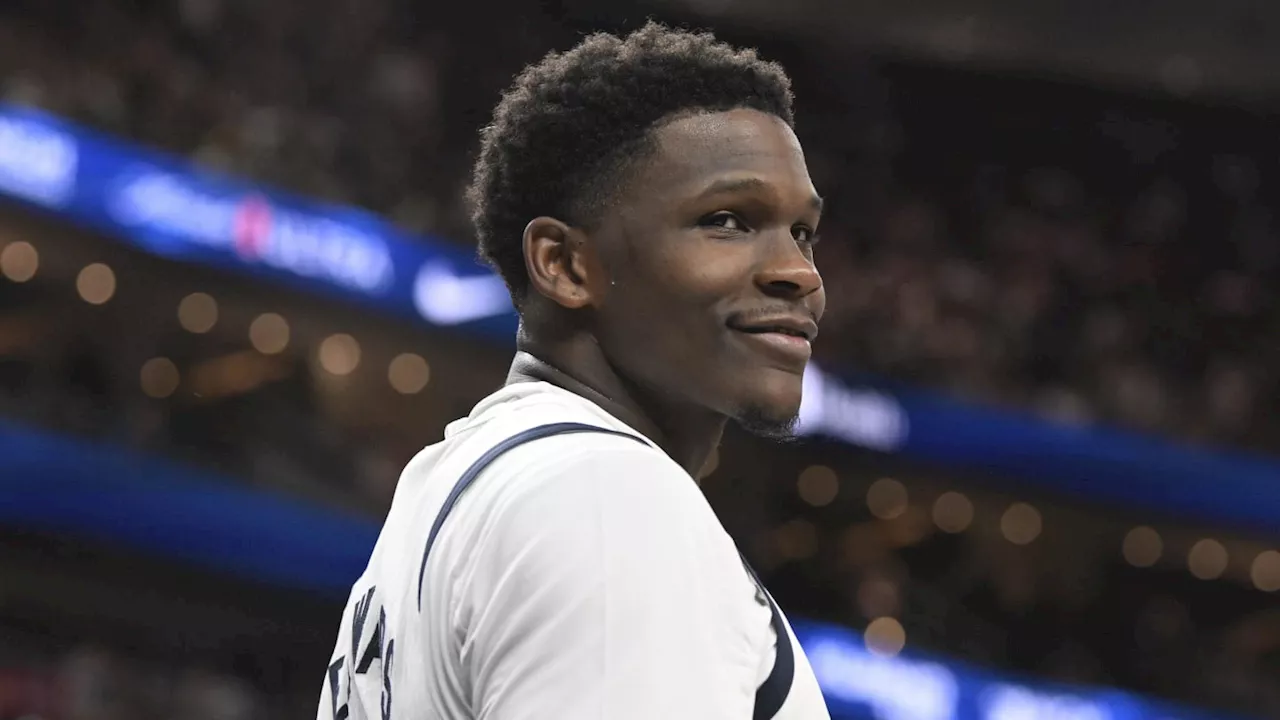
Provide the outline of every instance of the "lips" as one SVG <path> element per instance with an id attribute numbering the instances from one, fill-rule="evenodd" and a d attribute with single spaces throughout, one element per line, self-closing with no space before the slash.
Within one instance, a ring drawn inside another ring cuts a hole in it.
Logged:
<path id="1" fill-rule="evenodd" d="M 738 324 L 732 323 L 728 326 L 735 331 L 734 335 L 754 351 L 786 366 L 802 370 L 812 355 L 811 340 L 817 333 L 816 323 L 806 318 L 792 317 L 777 317 Z"/>
<path id="2" fill-rule="evenodd" d="M 729 328 L 748 334 L 765 334 L 774 333 L 805 340 L 811 342 L 818 334 L 817 324 L 811 318 L 800 316 L 780 316 L 756 319 L 749 322 L 733 321 L 729 323 Z"/>
<path id="3" fill-rule="evenodd" d="M 804 332 L 790 328 L 779 326 L 764 326 L 766 327 L 734 328 L 740 332 L 751 334 L 757 334 L 776 333 L 809 340 L 809 336 Z"/>

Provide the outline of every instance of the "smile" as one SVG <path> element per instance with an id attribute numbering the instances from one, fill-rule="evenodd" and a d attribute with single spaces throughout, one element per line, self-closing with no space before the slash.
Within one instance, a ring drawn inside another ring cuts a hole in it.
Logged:
<path id="1" fill-rule="evenodd" d="M 811 341 L 803 334 L 786 328 L 753 328 L 751 329 L 734 329 L 735 335 L 755 351 L 780 361 L 803 368 L 809 360 L 812 354 Z"/>

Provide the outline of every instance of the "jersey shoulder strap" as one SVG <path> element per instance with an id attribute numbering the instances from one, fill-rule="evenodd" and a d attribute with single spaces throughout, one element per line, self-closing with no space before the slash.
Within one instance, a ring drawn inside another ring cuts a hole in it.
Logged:
<path id="1" fill-rule="evenodd" d="M 775 632 L 776 641 L 775 662 L 770 674 L 757 689 L 753 715 L 753 720 L 768 720 L 774 717 L 784 704 L 794 681 L 795 661 L 790 634 L 780 610 L 771 595 L 764 587 L 754 570 L 743 555 L 742 561 L 745 568 L 768 603 L 771 611 L 771 624 Z"/>
<path id="2" fill-rule="evenodd" d="M 463 472 L 447 497 L 429 532 L 420 567 L 418 587 L 418 606 L 421 611 L 422 589 L 427 559 L 443 523 L 462 495 L 488 466 L 504 453 L 523 444 L 554 435 L 588 432 L 610 434 L 631 439 L 647 445 L 645 441 L 632 434 L 582 423 L 564 422 L 534 427 L 507 438 L 487 451 Z M 790 690 L 794 675 L 794 658 L 789 633 L 777 605 L 760 582 L 754 571 L 743 557 L 747 572 L 768 601 L 772 615 L 771 623 L 777 638 L 775 663 L 770 674 L 757 690 L 754 705 L 753 720 L 767 720 L 773 717 L 783 705 Z"/>
<path id="3" fill-rule="evenodd" d="M 521 445 L 549 436 L 574 433 L 593 432 L 610 434 L 628 438 L 644 444 L 643 440 L 631 434 L 581 423 L 563 422 L 534 427 L 515 434 L 505 439 L 487 451 L 463 472 L 447 497 L 430 530 L 420 565 L 418 588 L 418 607 L 421 611 L 422 590 L 428 556 L 446 519 L 462 495 L 488 466 L 504 453 Z"/>

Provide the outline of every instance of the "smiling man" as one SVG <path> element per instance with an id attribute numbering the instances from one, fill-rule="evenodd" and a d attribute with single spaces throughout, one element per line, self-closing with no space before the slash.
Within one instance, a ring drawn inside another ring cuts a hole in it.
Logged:
<path id="1" fill-rule="evenodd" d="M 730 419 L 763 436 L 786 436 L 800 408 L 802 377 L 826 299 L 812 253 L 821 207 L 794 132 L 789 80 L 780 67 L 715 40 L 650 24 L 624 39 L 600 33 L 525 70 L 505 93 L 483 138 L 470 195 L 482 253 L 505 279 L 521 315 L 518 348 L 506 385 L 448 427 L 444 440 L 423 450 L 406 468 L 368 568 L 352 590 L 320 703 L 319 718 L 542 720 L 817 719 L 829 717 L 816 680 L 785 619 L 718 521 L 695 481 Z"/>

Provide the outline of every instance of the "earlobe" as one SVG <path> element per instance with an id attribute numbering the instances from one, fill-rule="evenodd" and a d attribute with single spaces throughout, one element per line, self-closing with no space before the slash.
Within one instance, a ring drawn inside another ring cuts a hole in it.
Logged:
<path id="1" fill-rule="evenodd" d="M 591 303 L 592 298 L 588 283 L 588 264 L 585 256 L 586 238 L 581 232 L 554 218 L 540 217 L 529 222 L 524 231 L 523 246 L 526 267 L 533 290 L 563 307 L 570 309 L 578 309 Z"/>

